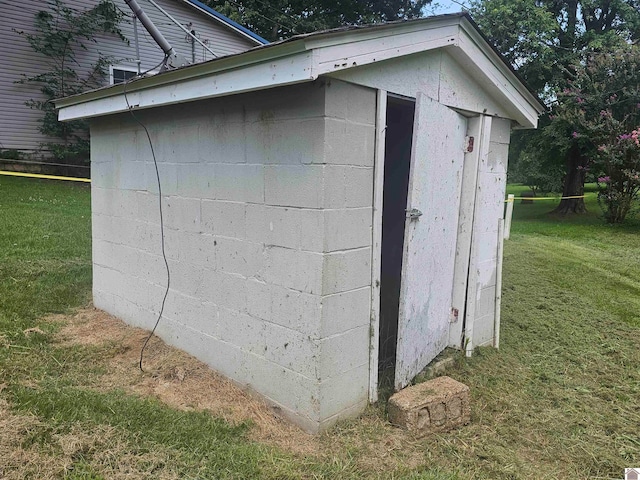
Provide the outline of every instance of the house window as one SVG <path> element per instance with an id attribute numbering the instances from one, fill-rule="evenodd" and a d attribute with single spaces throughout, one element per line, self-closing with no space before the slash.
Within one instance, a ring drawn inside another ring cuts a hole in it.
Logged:
<path id="1" fill-rule="evenodd" d="M 110 84 L 113 85 L 123 83 L 137 75 L 137 70 L 129 67 L 111 66 L 110 69 Z"/>

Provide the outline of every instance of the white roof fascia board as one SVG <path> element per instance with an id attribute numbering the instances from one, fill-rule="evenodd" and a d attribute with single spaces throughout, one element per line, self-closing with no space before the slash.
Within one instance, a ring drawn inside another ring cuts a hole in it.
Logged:
<path id="1" fill-rule="evenodd" d="M 159 106 L 163 106 L 245 92 L 315 80 L 312 71 L 312 52 L 302 52 L 295 55 L 253 65 L 247 67 L 228 70 L 215 75 L 203 75 L 168 84 L 153 87 L 133 89 L 127 88 L 126 97 L 119 91 L 114 95 L 60 108 L 58 120 L 63 121 L 125 112 L 129 110 L 128 103 L 133 111 Z"/>
<path id="2" fill-rule="evenodd" d="M 126 92 L 130 92 L 158 86 L 170 84 L 187 79 L 216 74 L 222 71 L 245 67 L 267 61 L 275 61 L 282 57 L 286 57 L 306 50 L 303 40 L 270 47 L 256 48 L 242 53 L 231 55 L 165 72 L 161 74 L 134 80 L 126 85 Z M 123 84 L 109 87 L 104 87 L 67 97 L 53 100 L 57 108 L 64 108 L 81 103 L 123 94 L 124 88 Z"/>
<path id="3" fill-rule="evenodd" d="M 403 22 L 401 21 L 384 24 L 375 25 L 361 28 L 348 29 L 343 31 L 329 32 L 320 35 L 310 34 L 305 40 L 309 48 L 320 48 L 357 42 L 371 40 L 380 40 L 386 37 L 401 35 L 420 32 L 424 33 L 430 30 L 436 30 L 448 26 L 457 26 L 460 22 L 460 16 L 438 18 L 430 17 Z"/>
<path id="4" fill-rule="evenodd" d="M 321 75 L 411 54 L 449 46 L 448 51 L 496 98 L 508 102 L 507 110 L 513 112 L 513 119 L 526 128 L 535 128 L 541 105 L 465 17 L 444 17 L 446 18 L 386 25 L 374 28 L 367 28 L 312 35 L 269 47 L 257 48 L 244 53 L 218 59 L 135 81 L 126 85 L 127 99 L 133 108 L 142 109 L 251 91 L 314 80 Z M 56 101 L 60 120 L 71 120 L 124 112 L 128 110 L 124 95 L 124 86 L 121 84 L 107 89 L 101 89 Z"/>
<path id="5" fill-rule="evenodd" d="M 423 30 L 402 34 L 354 42 L 344 45 L 327 46 L 318 49 L 318 61 L 317 68 L 319 74 L 326 74 L 358 66 L 362 66 L 376 62 L 458 44 L 458 25 L 451 25 L 444 28 Z"/>
<path id="6" fill-rule="evenodd" d="M 461 24 L 461 31 L 458 48 L 449 52 L 459 58 L 461 53 L 466 57 L 464 63 L 473 65 L 475 70 L 474 76 L 479 82 L 484 83 L 497 98 L 501 97 L 513 105 L 519 114 L 515 120 L 524 128 L 536 128 L 539 114 L 544 111 L 539 101 L 522 83 L 504 62 L 502 58 L 486 44 L 486 42 L 473 26 L 466 19 Z"/>

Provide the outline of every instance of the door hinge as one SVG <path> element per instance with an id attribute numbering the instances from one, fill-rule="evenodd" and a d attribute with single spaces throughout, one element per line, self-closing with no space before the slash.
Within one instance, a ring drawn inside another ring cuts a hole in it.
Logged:
<path id="1" fill-rule="evenodd" d="M 465 152 L 468 153 L 469 153 L 473 152 L 474 148 L 474 137 L 472 136 L 467 136 L 465 139 Z"/>
<path id="2" fill-rule="evenodd" d="M 409 210 L 406 210 L 406 217 L 412 220 L 418 219 L 421 215 L 422 217 L 422 212 L 419 210 L 415 208 L 413 208 Z"/>
<path id="3" fill-rule="evenodd" d="M 449 319 L 450 323 L 456 323 L 458 320 L 459 315 L 459 311 L 458 308 L 452 307 L 451 310 L 450 317 Z"/>

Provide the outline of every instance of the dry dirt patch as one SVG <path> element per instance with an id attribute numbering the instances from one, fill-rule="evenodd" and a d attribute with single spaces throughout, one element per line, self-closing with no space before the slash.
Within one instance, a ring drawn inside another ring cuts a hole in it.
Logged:
<path id="1" fill-rule="evenodd" d="M 250 421 L 255 425 L 249 432 L 254 440 L 267 442 L 297 453 L 307 454 L 318 450 L 318 440 L 285 420 L 280 418 L 272 408 L 217 373 L 196 358 L 166 344 L 154 335 L 145 350 L 143 367 L 145 371 L 141 372 L 138 365 L 141 348 L 149 332 L 129 326 L 120 320 L 98 309 L 86 308 L 71 316 L 56 315 L 47 319 L 61 323 L 62 327 L 56 336 L 56 341 L 63 345 L 114 346 L 106 350 L 111 355 L 103 359 L 107 371 L 99 380 L 100 389 L 120 388 L 132 393 L 155 397 L 170 406 L 181 410 L 205 410 L 233 424 Z"/>
<path id="2" fill-rule="evenodd" d="M 268 405 L 209 368 L 206 364 L 180 350 L 167 345 L 159 338 L 153 337 L 146 348 L 143 363 L 145 373 L 138 369 L 140 350 L 148 334 L 145 330 L 129 326 L 120 320 L 96 308 L 86 308 L 71 316 L 56 315 L 48 319 L 62 323 L 55 340 L 62 345 L 105 346 L 106 355 L 102 360 L 107 372 L 98 380 L 95 388 L 106 390 L 117 388 L 136 394 L 154 397 L 174 408 L 185 410 L 205 410 L 233 424 L 249 421 L 253 424 L 249 434 L 253 440 L 276 446 L 294 454 L 332 461 L 339 458 L 348 463 L 355 463 L 359 470 L 374 474 L 383 474 L 399 468 L 415 468 L 425 462 L 425 451 L 419 440 L 402 430 L 393 427 L 371 408 L 359 419 L 341 424 L 324 435 L 312 436 L 282 418 Z"/>

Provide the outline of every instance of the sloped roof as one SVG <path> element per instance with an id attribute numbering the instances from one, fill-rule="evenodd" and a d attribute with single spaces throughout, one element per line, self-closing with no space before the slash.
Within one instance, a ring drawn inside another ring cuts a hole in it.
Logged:
<path id="1" fill-rule="evenodd" d="M 248 37 L 257 43 L 263 45 L 269 44 L 269 41 L 252 31 L 223 15 L 217 11 L 203 3 L 197 0 L 181 0 L 182 2 L 187 4 L 190 6 L 195 8 L 213 18 L 219 22 L 227 26 L 246 37 Z"/>
<path id="2" fill-rule="evenodd" d="M 441 48 L 445 48 L 494 96 L 509 107 L 513 117 L 522 127 L 536 127 L 538 115 L 545 109 L 537 97 L 529 90 L 513 69 L 489 43 L 467 13 L 441 15 L 413 20 L 362 26 L 352 26 L 300 35 L 285 40 L 254 48 L 248 51 L 181 68 L 150 77 L 93 91 L 56 101 L 60 120 L 94 117 L 127 111 L 129 103 L 135 110 L 245 92 L 315 80 L 320 76 L 347 69 Z"/>

